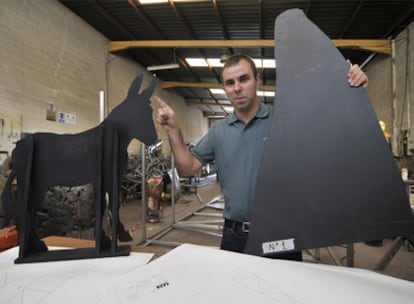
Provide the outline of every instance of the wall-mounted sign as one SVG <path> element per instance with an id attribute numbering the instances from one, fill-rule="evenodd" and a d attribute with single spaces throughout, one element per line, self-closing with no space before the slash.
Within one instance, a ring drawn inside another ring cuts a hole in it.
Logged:
<path id="1" fill-rule="evenodd" d="M 61 123 L 65 123 L 65 113 L 63 112 L 59 112 L 58 115 L 58 122 Z"/>
<path id="2" fill-rule="evenodd" d="M 61 123 L 76 124 L 77 118 L 76 114 L 61 112 L 59 112 L 58 115 L 58 122 Z"/>

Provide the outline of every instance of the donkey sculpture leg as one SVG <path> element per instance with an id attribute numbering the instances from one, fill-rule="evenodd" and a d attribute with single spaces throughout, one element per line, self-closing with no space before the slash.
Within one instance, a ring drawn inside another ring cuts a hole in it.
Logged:
<path id="1" fill-rule="evenodd" d="M 4 212 L 4 216 L 3 223 L 1 227 L 2 228 L 4 228 L 10 225 L 12 220 L 15 216 L 14 205 L 14 201 L 12 193 L 12 185 L 14 178 L 15 180 L 16 175 L 15 171 L 12 171 L 9 175 L 1 195 L 1 200 Z"/>
<path id="2" fill-rule="evenodd" d="M 102 188 L 100 191 L 100 210 L 99 214 L 100 224 L 96 226 L 96 229 L 100 229 L 97 233 L 97 240 L 100 240 L 99 248 L 106 249 L 110 248 L 111 252 L 115 252 L 118 240 L 124 242 L 131 241 L 132 238 L 126 230 L 119 218 L 119 203 L 120 175 L 123 173 L 120 167 L 120 151 L 118 151 L 119 129 L 117 125 L 105 129 L 105 138 L 110 139 L 103 142 L 102 156 L 103 160 L 102 167 Z M 109 237 L 106 236 L 102 228 L 102 220 L 105 210 L 110 213 L 111 232 Z M 104 146 L 110 143 L 112 144 L 109 146 Z"/>
<path id="3" fill-rule="evenodd" d="M 26 141 L 22 142 L 20 148 L 23 155 L 20 155 L 26 160 L 26 167 L 17 167 L 17 176 L 19 184 L 17 197 L 18 197 L 17 205 L 19 210 L 24 210 L 24 212 L 16 212 L 16 221 L 19 233 L 19 242 L 20 248 L 19 253 L 19 257 L 16 261 L 24 258 L 31 252 L 42 252 L 47 251 L 47 247 L 39 238 L 33 228 L 34 226 L 34 218 L 36 210 L 35 205 L 30 203 L 30 194 L 32 187 L 31 183 L 32 181 L 32 172 L 34 149 L 35 142 L 33 137 L 29 137 Z"/>

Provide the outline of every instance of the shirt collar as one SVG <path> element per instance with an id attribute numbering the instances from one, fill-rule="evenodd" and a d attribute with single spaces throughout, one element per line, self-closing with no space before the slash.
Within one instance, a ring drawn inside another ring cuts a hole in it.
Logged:
<path id="1" fill-rule="evenodd" d="M 263 103 L 264 102 L 259 101 L 259 107 L 253 119 L 258 118 L 260 119 L 265 118 L 269 116 L 269 110 L 268 106 Z M 240 120 L 234 112 L 228 117 L 228 124 L 232 124 Z"/>

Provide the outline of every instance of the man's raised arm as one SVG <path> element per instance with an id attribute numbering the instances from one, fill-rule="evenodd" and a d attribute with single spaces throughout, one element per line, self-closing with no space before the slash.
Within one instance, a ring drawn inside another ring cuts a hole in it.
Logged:
<path id="1" fill-rule="evenodd" d="M 181 176 L 188 176 L 192 175 L 202 167 L 201 163 L 198 159 L 193 156 L 184 143 L 182 134 L 179 126 L 176 120 L 176 116 L 174 111 L 160 98 L 157 96 L 153 96 L 158 105 L 158 110 L 157 119 L 158 123 L 162 126 L 167 133 L 171 149 L 175 159 L 176 166 Z"/>

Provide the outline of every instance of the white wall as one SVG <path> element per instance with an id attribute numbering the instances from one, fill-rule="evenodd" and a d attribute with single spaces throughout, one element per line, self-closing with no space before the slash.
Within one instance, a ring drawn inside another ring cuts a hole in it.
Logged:
<path id="1" fill-rule="evenodd" d="M 376 114 L 379 120 L 383 120 L 392 130 L 393 115 L 392 100 L 392 84 L 391 61 L 391 56 L 383 55 L 378 55 L 376 59 L 369 63 L 367 67 L 367 72 L 370 82 L 368 87 L 367 92 L 370 97 L 372 102 L 375 109 Z"/>
<path id="2" fill-rule="evenodd" d="M 94 125 L 98 122 L 98 94 L 99 90 L 105 89 L 105 64 L 106 54 L 105 49 L 106 39 L 87 26 L 61 5 L 54 1 L 4 1 L 0 7 L 0 62 L 1 66 L 0 83 L 1 110 L 13 112 L 22 116 L 22 130 L 26 132 L 49 131 L 60 132 L 76 132 Z M 58 111 L 66 111 L 77 115 L 77 124 L 60 124 L 46 120 L 46 106 L 48 102 L 54 103 Z"/>

